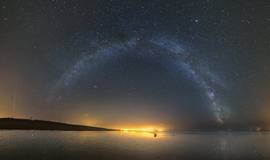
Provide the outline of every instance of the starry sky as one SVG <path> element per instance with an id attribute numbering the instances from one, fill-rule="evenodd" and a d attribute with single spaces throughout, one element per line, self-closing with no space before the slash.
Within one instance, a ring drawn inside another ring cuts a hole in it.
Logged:
<path id="1" fill-rule="evenodd" d="M 229 1 L 225 0 L 152 0 L 148 1 L 136 0 L 46 0 L 0 0 L 0 117 L 19 117 L 60 121 L 110 127 L 135 126 L 156 126 L 173 129 L 194 128 L 208 129 L 223 126 L 230 128 L 236 128 L 260 126 L 270 126 L 270 87 L 269 83 L 270 73 L 270 1 L 242 0 Z"/>

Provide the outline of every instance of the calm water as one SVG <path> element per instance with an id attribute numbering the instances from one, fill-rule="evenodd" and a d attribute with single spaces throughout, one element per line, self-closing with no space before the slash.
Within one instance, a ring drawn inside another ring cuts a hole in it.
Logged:
<path id="1" fill-rule="evenodd" d="M 266 133 L 262 134 L 256 133 L 194 133 L 164 134 L 159 134 L 155 139 L 151 133 L 134 133 L 112 132 L 73 132 L 51 131 L 0 131 L 0 159 L 3 160 L 15 159 L 22 160 L 22 159 L 29 160 L 67 160 L 72 159 L 76 160 L 109 159 L 126 159 L 131 160 L 135 159 L 156 160 L 162 159 L 167 160 L 176 159 L 174 160 L 195 159 L 215 159 L 219 160 L 226 159 L 270 159 L 270 134 Z"/>

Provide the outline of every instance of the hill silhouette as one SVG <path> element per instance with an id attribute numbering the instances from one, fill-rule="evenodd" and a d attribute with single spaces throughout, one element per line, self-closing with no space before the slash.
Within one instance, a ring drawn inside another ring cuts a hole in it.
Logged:
<path id="1" fill-rule="evenodd" d="M 15 130 L 50 130 L 69 131 L 116 131 L 116 129 L 111 129 L 98 127 L 88 126 L 73 124 L 64 123 L 51 121 L 39 120 L 26 119 L 10 118 L 0 118 L 0 129 Z"/>

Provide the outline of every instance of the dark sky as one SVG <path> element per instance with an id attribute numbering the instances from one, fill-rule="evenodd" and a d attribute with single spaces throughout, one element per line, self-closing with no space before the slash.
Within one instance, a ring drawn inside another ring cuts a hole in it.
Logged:
<path id="1" fill-rule="evenodd" d="M 225 0 L 151 0 L 147 1 L 133 0 L 47 0 L 0 0 L 0 117 L 21 117 L 90 124 L 94 125 L 119 127 L 126 126 L 157 126 L 176 129 L 188 127 L 205 128 L 223 125 L 231 127 L 247 127 L 261 125 L 270 125 L 270 102 L 269 98 L 270 94 L 270 1 L 242 0 L 229 1 Z"/>

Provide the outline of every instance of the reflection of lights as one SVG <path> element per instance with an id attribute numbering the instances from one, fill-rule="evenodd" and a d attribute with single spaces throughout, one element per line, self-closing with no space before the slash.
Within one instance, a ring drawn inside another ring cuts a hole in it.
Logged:
<path id="1" fill-rule="evenodd" d="M 159 129 L 153 128 L 121 128 L 123 129 L 119 129 L 123 132 L 133 133 L 148 134 L 153 134 L 154 137 L 157 137 L 157 134 L 165 130 L 161 129 L 160 127 Z"/>
<path id="2" fill-rule="evenodd" d="M 121 131 L 126 132 L 143 132 L 154 133 L 161 132 L 164 130 L 162 129 L 148 128 L 124 128 L 120 129 Z"/>

